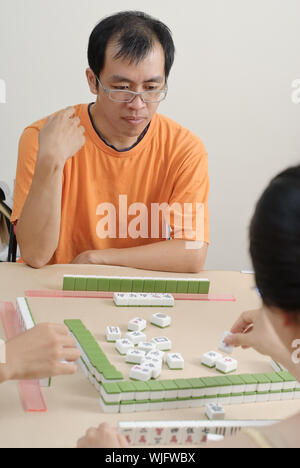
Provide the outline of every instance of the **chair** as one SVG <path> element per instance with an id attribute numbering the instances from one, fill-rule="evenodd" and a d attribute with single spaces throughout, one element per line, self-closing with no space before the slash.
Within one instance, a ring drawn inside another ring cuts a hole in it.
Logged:
<path id="1" fill-rule="evenodd" d="M 11 215 L 12 211 L 11 207 L 7 204 L 5 203 L 6 199 L 4 191 L 0 187 L 0 211 L 4 216 L 7 226 L 9 234 L 9 239 L 8 254 L 7 261 L 10 262 L 16 262 L 17 252 L 17 242 L 16 237 L 14 231 L 14 227 L 10 220 Z"/>

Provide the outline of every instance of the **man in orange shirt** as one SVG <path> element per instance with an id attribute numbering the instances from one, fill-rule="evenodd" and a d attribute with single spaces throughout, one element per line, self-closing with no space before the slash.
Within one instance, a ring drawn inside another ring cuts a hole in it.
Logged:
<path id="1" fill-rule="evenodd" d="M 163 23 L 141 12 L 119 12 L 101 21 L 91 33 L 88 51 L 89 67 L 86 74 L 91 92 L 97 96 L 95 103 L 67 108 L 26 128 L 20 139 L 12 221 L 16 223 L 16 234 L 23 261 L 34 268 L 57 263 L 106 264 L 161 271 L 197 273 L 203 269 L 209 241 L 208 193 L 209 186 L 206 150 L 199 138 L 172 120 L 157 113 L 157 108 L 167 93 L 167 80 L 173 63 L 175 50 L 170 31 Z"/>

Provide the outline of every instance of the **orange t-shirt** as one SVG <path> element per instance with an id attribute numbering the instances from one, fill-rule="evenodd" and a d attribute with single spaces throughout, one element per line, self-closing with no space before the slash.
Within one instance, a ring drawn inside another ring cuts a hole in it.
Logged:
<path id="1" fill-rule="evenodd" d="M 112 248 L 128 248 L 166 240 L 169 236 L 166 226 L 170 227 L 170 237 L 202 241 L 209 243 L 209 226 L 208 201 L 209 185 L 207 155 L 203 143 L 189 131 L 170 119 L 159 114 L 155 114 L 146 135 L 134 148 L 124 152 L 118 152 L 104 143 L 95 130 L 90 119 L 87 104 L 75 106 L 75 115 L 79 117 L 85 129 L 86 142 L 79 152 L 67 161 L 64 168 L 61 208 L 61 226 L 59 242 L 50 264 L 71 262 L 77 255 L 88 250 L 98 250 Z M 17 169 L 12 217 L 13 222 L 19 219 L 32 182 L 38 150 L 38 134 L 47 119 L 42 119 L 26 128 L 20 138 L 18 164 Z M 159 209 L 165 207 L 163 217 Z"/>

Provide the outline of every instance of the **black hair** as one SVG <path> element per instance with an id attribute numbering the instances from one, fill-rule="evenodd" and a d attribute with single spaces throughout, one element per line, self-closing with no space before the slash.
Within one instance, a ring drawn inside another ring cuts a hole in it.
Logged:
<path id="1" fill-rule="evenodd" d="M 250 253 L 255 271 L 256 283 L 262 297 L 263 302 L 266 306 L 279 308 L 293 315 L 298 318 L 300 310 L 300 166 L 288 168 L 273 179 L 258 201 L 250 227 Z"/>
<path id="2" fill-rule="evenodd" d="M 104 66 L 106 49 L 108 44 L 112 39 L 116 40 L 119 50 L 115 57 L 116 59 L 121 58 L 129 59 L 133 63 L 138 63 L 144 59 L 153 47 L 155 40 L 159 41 L 164 51 L 165 57 L 165 76 L 167 81 L 174 60 L 175 52 L 175 48 L 170 29 L 162 22 L 140 11 L 124 11 L 105 18 L 98 23 L 92 32 L 89 40 L 88 51 L 88 58 L 89 66 L 98 78 Z"/>

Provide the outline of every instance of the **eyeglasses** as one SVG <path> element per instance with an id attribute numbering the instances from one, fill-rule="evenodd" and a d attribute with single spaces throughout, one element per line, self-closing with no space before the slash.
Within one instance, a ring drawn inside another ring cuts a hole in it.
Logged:
<path id="1" fill-rule="evenodd" d="M 168 88 L 166 85 L 164 89 L 150 91 L 136 92 L 124 90 L 114 90 L 105 88 L 98 77 L 96 77 L 98 82 L 104 91 L 108 96 L 109 99 L 114 102 L 125 102 L 130 103 L 134 100 L 136 96 L 140 96 L 144 103 L 155 103 L 163 101 L 167 97 Z"/>

